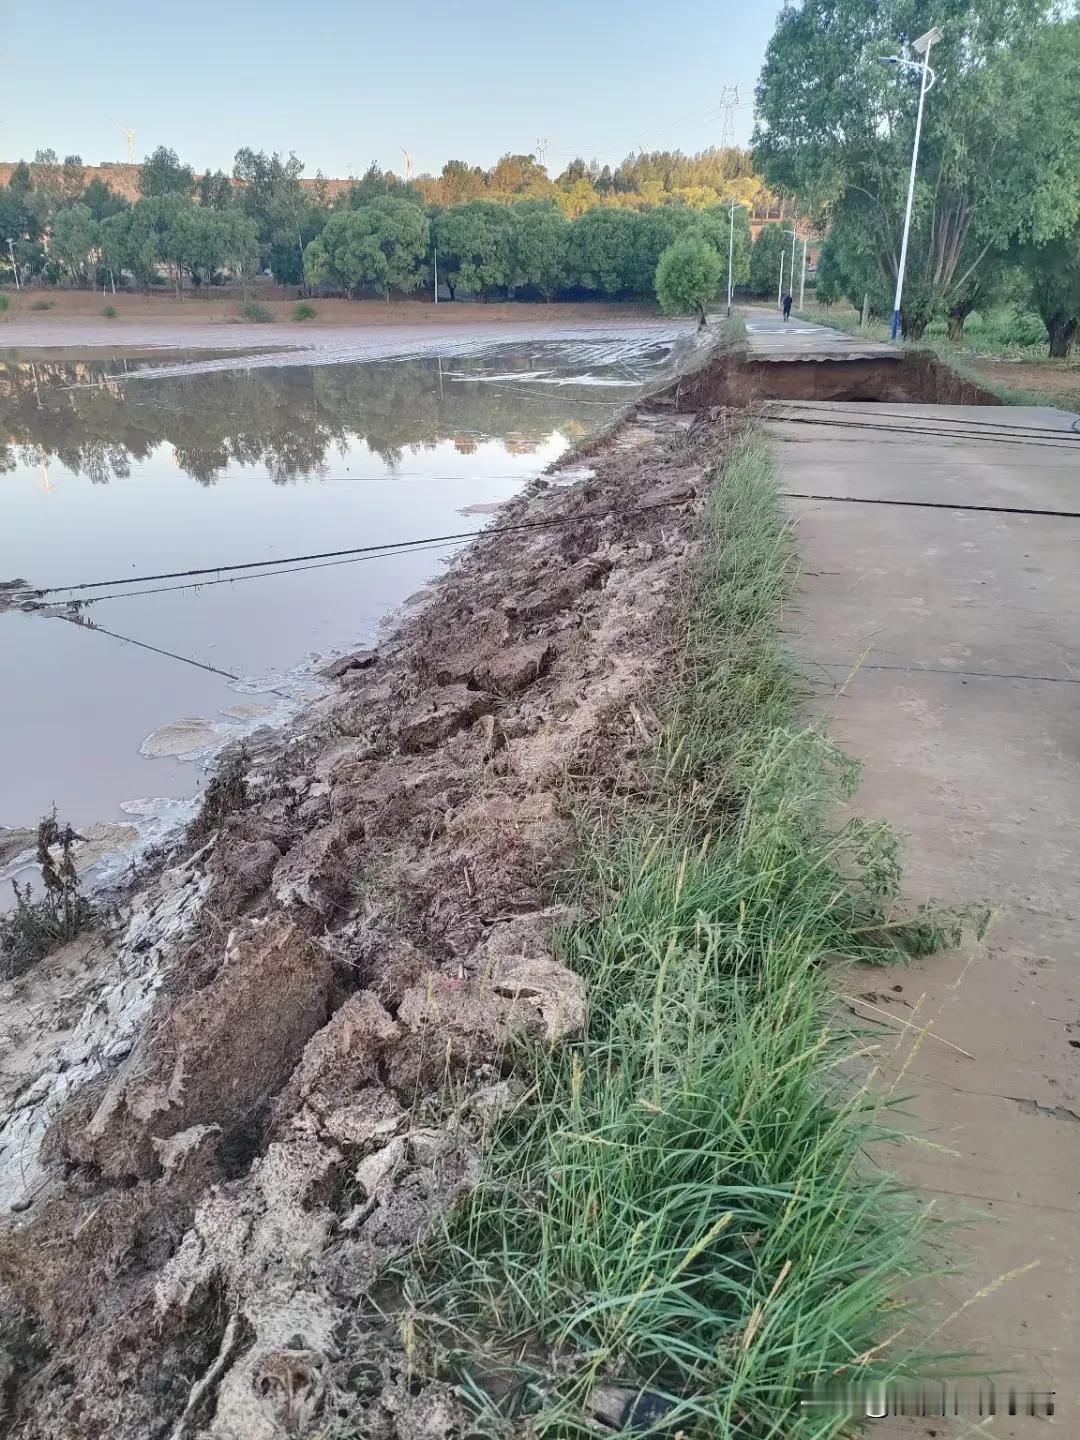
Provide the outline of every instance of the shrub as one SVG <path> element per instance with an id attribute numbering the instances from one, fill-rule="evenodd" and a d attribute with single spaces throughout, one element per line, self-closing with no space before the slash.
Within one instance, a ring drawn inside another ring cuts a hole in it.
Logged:
<path id="1" fill-rule="evenodd" d="M 256 301 L 248 299 L 240 306 L 240 318 L 256 323 L 267 323 L 272 321 L 273 317 L 270 311 L 263 305 Z"/>
<path id="2" fill-rule="evenodd" d="M 117 317 L 117 310 L 112 304 L 106 304 L 102 310 L 102 316 L 107 319 L 113 319 Z"/>
<path id="3" fill-rule="evenodd" d="M 7 311 L 10 303 L 8 297 L 4 295 L 0 295 L 0 314 L 1 314 Z"/>
<path id="4" fill-rule="evenodd" d="M 44 311 L 52 308 L 54 303 L 53 301 L 45 299 L 39 299 L 32 302 L 30 309 L 33 311 Z"/>
<path id="5" fill-rule="evenodd" d="M 42 899 L 34 899 L 29 884 L 22 888 L 14 881 L 15 909 L 0 918 L 0 978 L 8 979 L 23 973 L 58 945 L 73 938 L 93 924 L 97 917 L 93 906 L 80 894 L 80 883 L 73 859 L 73 846 L 79 838 L 70 825 L 59 826 L 54 812 L 40 820 L 37 835 L 37 858 L 44 888 Z"/>
<path id="6" fill-rule="evenodd" d="M 293 315 L 293 319 L 298 322 L 301 322 L 313 319 L 316 315 L 316 310 L 314 306 L 307 302 L 301 301 L 294 306 Z"/>

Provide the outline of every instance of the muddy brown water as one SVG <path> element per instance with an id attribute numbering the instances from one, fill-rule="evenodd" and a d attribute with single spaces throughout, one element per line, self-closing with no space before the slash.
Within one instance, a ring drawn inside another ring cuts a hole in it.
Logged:
<path id="1" fill-rule="evenodd" d="M 227 357 L 183 363 L 9 359 L 0 365 L 0 582 L 21 579 L 38 588 L 115 579 L 105 590 L 60 592 L 57 601 L 93 594 L 97 601 L 77 614 L 97 628 L 66 622 L 62 615 L 0 610 L 0 827 L 30 826 L 52 805 L 75 824 L 133 820 L 151 839 L 202 786 L 207 757 L 224 741 L 294 713 L 316 683 L 317 660 L 376 639 L 380 623 L 437 573 L 459 544 L 344 563 L 324 561 L 182 589 L 180 580 L 128 583 L 127 577 L 289 557 L 479 529 L 497 521 L 498 509 L 571 444 L 589 434 L 670 367 L 679 333 L 626 325 L 609 333 L 486 344 L 448 340 L 445 351 L 349 364 L 298 364 L 288 356 Z"/>

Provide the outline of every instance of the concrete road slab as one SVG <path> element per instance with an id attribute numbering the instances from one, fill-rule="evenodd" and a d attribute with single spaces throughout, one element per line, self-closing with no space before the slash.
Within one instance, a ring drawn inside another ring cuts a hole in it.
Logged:
<path id="1" fill-rule="evenodd" d="M 782 490 L 836 495 L 840 502 L 793 501 L 804 573 L 789 635 L 834 735 L 864 766 L 857 810 L 889 820 L 905 836 L 906 886 L 910 901 L 987 902 L 1000 912 L 986 940 L 906 966 L 859 971 L 845 979 L 847 1002 L 881 1038 L 882 1075 L 915 1094 L 907 1123 L 920 1140 L 877 1158 L 949 1216 L 979 1214 L 979 1222 L 950 1233 L 946 1249 L 960 1271 L 925 1287 L 925 1324 L 904 1339 L 934 1349 L 967 1349 L 1033 1380 L 1053 1380 L 1066 1433 L 1080 1433 L 1080 1114 L 1080 890 L 1075 855 L 1080 792 L 1080 522 L 1064 518 L 846 502 L 852 494 L 870 500 L 946 494 L 952 501 L 1080 511 L 1080 455 L 982 435 L 955 407 L 888 407 L 902 425 L 969 430 L 960 441 L 937 434 L 896 437 L 875 427 L 830 431 L 780 422 L 772 427 Z M 1007 423 L 1069 436 L 1072 417 L 1010 409 Z M 1045 1435 L 1046 1421 L 998 1418 L 986 1433 L 1007 1437 Z M 886 1422 L 874 1433 L 894 1437 L 926 1434 L 926 1422 Z M 828 407 L 843 418 L 877 410 L 877 406 Z"/>

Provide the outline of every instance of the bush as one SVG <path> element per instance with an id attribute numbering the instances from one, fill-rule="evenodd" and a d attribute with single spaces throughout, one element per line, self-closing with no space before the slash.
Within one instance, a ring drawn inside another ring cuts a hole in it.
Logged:
<path id="1" fill-rule="evenodd" d="M 10 303 L 8 297 L 4 295 L 0 295 L 0 314 L 1 314 L 7 311 Z"/>
<path id="2" fill-rule="evenodd" d="M 10 979 L 23 973 L 57 947 L 91 926 L 98 918 L 93 906 L 80 894 L 80 883 L 73 859 L 73 847 L 78 837 L 70 825 L 59 826 L 54 811 L 39 822 L 37 837 L 37 854 L 44 890 L 41 900 L 32 897 L 29 883 L 22 888 L 14 881 L 15 909 L 0 918 L 0 979 Z"/>
<path id="3" fill-rule="evenodd" d="M 43 299 L 33 301 L 30 307 L 31 311 L 43 311 L 53 308 L 54 301 Z"/>
<path id="4" fill-rule="evenodd" d="M 240 306 L 240 318 L 256 323 L 268 323 L 272 321 L 273 317 L 270 311 L 263 305 L 256 301 L 248 299 Z"/>
<path id="5" fill-rule="evenodd" d="M 316 310 L 314 306 L 307 302 L 301 301 L 295 305 L 293 312 L 293 317 L 294 321 L 301 322 L 310 320 L 316 317 Z"/>
<path id="6" fill-rule="evenodd" d="M 102 310 L 102 316 L 107 319 L 113 319 L 117 317 L 117 310 L 112 304 L 106 304 Z"/>

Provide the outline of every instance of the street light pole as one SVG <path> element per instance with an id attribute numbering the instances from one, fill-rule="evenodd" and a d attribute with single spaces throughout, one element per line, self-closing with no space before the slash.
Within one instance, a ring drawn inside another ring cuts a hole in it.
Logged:
<path id="1" fill-rule="evenodd" d="M 781 250 L 780 257 L 780 276 L 778 292 L 778 309 L 782 308 L 783 294 L 783 281 L 785 257 L 785 252 Z"/>
<path id="2" fill-rule="evenodd" d="M 438 293 L 438 278 L 437 255 L 437 244 L 434 248 L 434 302 L 437 306 L 439 300 Z"/>
<path id="3" fill-rule="evenodd" d="M 917 165 L 925 98 L 935 81 L 935 77 L 929 66 L 930 51 L 933 44 L 944 37 L 940 28 L 936 26 L 913 42 L 913 49 L 923 57 L 921 65 L 899 57 L 888 57 L 888 63 L 901 64 L 910 69 L 918 69 L 921 73 L 920 92 L 910 171 L 905 217 L 897 276 L 897 282 L 892 320 L 891 334 L 895 341 L 900 328 L 900 315 L 909 239 Z"/>
<path id="4" fill-rule="evenodd" d="M 731 202 L 730 215 L 728 284 L 727 291 L 727 317 L 731 318 L 732 308 L 733 286 L 733 262 L 735 202 L 734 197 Z"/>
<path id="5" fill-rule="evenodd" d="M 803 243 L 802 263 L 800 279 L 800 294 L 799 305 L 800 313 L 804 308 L 806 271 L 808 238 L 804 236 Z"/>

